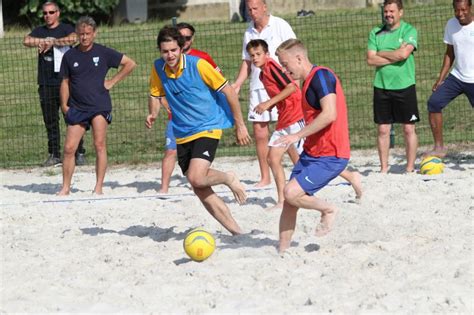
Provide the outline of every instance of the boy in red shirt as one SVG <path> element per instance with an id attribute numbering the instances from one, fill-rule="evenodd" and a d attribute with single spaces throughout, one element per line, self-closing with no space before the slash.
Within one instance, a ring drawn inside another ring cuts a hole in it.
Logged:
<path id="1" fill-rule="evenodd" d="M 304 127 L 303 113 L 301 105 L 301 91 L 297 83 L 284 73 L 280 65 L 269 56 L 267 43 L 263 40 L 258 39 L 249 41 L 246 47 L 253 64 L 261 69 L 260 78 L 270 98 L 269 100 L 261 103 L 254 110 L 259 114 L 271 109 L 276 105 L 278 113 L 278 120 L 274 131 L 268 143 L 269 148 L 267 159 L 275 180 L 278 196 L 277 204 L 273 208 L 282 208 L 284 199 L 283 194 L 283 190 L 286 180 L 282 160 L 283 155 L 287 151 L 294 164 L 297 162 L 303 147 L 303 139 L 287 147 L 283 145 L 275 144 L 276 140 L 285 135 L 295 133 Z"/>

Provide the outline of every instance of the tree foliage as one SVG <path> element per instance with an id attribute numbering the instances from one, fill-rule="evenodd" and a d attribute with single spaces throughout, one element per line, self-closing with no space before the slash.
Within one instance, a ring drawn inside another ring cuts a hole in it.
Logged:
<path id="1" fill-rule="evenodd" d="M 103 22 L 111 24 L 112 20 L 113 12 L 119 3 L 120 0 L 58 0 L 53 1 L 57 3 L 61 11 L 61 18 L 63 21 L 67 21 L 71 23 L 75 23 L 79 17 L 86 15 L 93 17 L 99 23 Z M 42 16 L 42 5 L 47 1 L 35 0 L 26 0 L 26 3 L 21 8 L 19 14 L 27 18 L 29 22 L 32 26 L 42 24 L 43 21 Z"/>

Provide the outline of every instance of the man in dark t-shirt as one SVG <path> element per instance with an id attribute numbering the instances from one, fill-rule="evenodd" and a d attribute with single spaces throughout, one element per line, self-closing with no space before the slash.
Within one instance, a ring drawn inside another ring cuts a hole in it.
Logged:
<path id="1" fill-rule="evenodd" d="M 79 18 L 75 29 L 79 39 L 79 45 L 67 51 L 62 61 L 59 75 L 61 79 L 60 94 L 61 108 L 65 116 L 65 120 L 68 126 L 64 148 L 63 171 L 63 186 L 57 195 L 69 195 L 71 182 L 75 166 L 74 154 L 81 139 L 87 130 L 92 127 L 94 146 L 96 153 L 96 183 L 93 193 L 101 195 L 107 166 L 106 134 L 108 125 L 112 119 L 112 105 L 109 90 L 116 84 L 122 80 L 135 68 L 136 64 L 132 59 L 117 51 L 94 42 L 97 33 L 95 21 L 91 17 L 86 16 Z M 120 68 L 113 76 L 109 79 L 105 79 L 109 68 Z"/>
<path id="2" fill-rule="evenodd" d="M 52 166 L 61 164 L 60 151 L 60 138 L 59 115 L 60 102 L 59 101 L 59 88 L 60 84 L 59 71 L 62 55 L 70 46 L 76 42 L 76 34 L 73 26 L 59 22 L 60 12 L 59 8 L 55 2 L 47 2 L 42 6 L 45 25 L 37 27 L 24 38 L 24 46 L 38 49 L 38 69 L 37 74 L 38 90 L 44 123 L 47 131 L 48 141 L 48 148 L 49 156 L 42 166 Z M 83 142 L 82 139 L 76 153 L 76 164 L 80 165 L 85 164 Z"/>

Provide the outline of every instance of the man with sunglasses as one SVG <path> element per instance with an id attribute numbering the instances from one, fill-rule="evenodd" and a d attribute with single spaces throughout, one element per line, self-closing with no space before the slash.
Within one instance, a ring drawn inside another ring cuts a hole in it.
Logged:
<path id="1" fill-rule="evenodd" d="M 78 40 L 73 26 L 59 22 L 60 10 L 57 4 L 53 2 L 45 2 L 42 7 L 45 25 L 37 27 L 30 33 L 26 35 L 23 42 L 24 46 L 38 49 L 38 68 L 37 81 L 39 86 L 38 90 L 44 123 L 46 128 L 48 140 L 48 150 L 49 154 L 42 166 L 56 166 L 61 164 L 60 145 L 59 110 L 60 109 L 59 92 L 60 82 L 59 73 L 62 56 L 64 52 L 68 49 Z M 76 165 L 81 165 L 85 164 L 85 151 L 82 138 L 76 153 Z"/>

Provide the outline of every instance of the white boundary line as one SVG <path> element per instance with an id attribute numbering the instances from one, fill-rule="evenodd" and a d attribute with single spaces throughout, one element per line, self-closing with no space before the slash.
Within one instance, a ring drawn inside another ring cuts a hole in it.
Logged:
<path id="1" fill-rule="evenodd" d="M 65 199 L 58 197 L 58 199 L 36 200 L 24 202 L 8 203 L 0 203 L 0 207 L 11 206 L 15 205 L 28 204 L 39 204 L 62 203 L 85 202 L 107 201 L 112 200 L 122 200 L 145 199 L 174 200 L 182 200 L 182 197 L 195 195 L 194 192 L 185 192 L 180 194 L 167 194 L 141 195 L 121 196 L 99 197 L 91 197 L 72 199 L 74 198 Z M 269 190 L 274 188 L 272 187 L 265 188 L 249 188 L 245 191 L 252 191 Z M 231 193 L 230 189 L 225 191 L 216 191 L 215 194 L 224 194 Z"/>
<path id="2" fill-rule="evenodd" d="M 91 197 L 72 199 L 74 198 L 64 199 L 56 199 L 36 200 L 24 202 L 8 203 L 0 203 L 0 207 L 12 206 L 16 205 L 39 204 L 71 203 L 76 202 L 95 202 L 99 201 L 122 200 L 146 199 L 173 200 L 182 200 L 184 196 L 193 196 L 195 192 L 185 192 L 181 194 L 167 194 L 141 195 L 121 196 L 99 197 Z M 271 187 L 257 188 L 247 188 L 246 191 L 250 192 L 261 191 L 265 191 L 275 189 L 275 187 Z M 351 185 L 346 182 L 337 183 L 326 185 L 329 186 L 334 186 Z M 230 189 L 225 191 L 215 191 L 216 194 L 224 194 L 231 193 Z"/>

